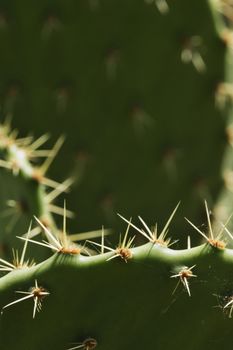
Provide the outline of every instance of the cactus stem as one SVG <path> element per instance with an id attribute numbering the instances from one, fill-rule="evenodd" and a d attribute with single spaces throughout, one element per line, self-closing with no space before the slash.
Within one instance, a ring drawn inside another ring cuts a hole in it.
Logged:
<path id="1" fill-rule="evenodd" d="M 218 84 L 215 94 L 216 105 L 217 105 L 219 109 L 223 109 L 226 105 L 228 101 L 231 102 L 232 102 L 233 98 L 233 84 L 231 83 L 226 83 L 222 82 Z"/>
<path id="2" fill-rule="evenodd" d="M 217 0 L 215 2 L 217 6 L 216 7 L 219 13 L 221 13 L 223 15 L 231 22 L 233 21 L 233 15 L 232 2 L 227 0 L 225 1 L 219 0 L 221 1 Z"/>
<path id="3" fill-rule="evenodd" d="M 227 28 L 226 28 L 220 33 L 220 37 L 226 46 L 227 44 L 230 49 L 233 47 L 233 34 L 232 30 L 231 30 Z"/>
<path id="4" fill-rule="evenodd" d="M 231 124 L 227 126 L 226 131 L 227 139 L 230 145 L 233 146 L 233 125 L 231 122 Z"/>

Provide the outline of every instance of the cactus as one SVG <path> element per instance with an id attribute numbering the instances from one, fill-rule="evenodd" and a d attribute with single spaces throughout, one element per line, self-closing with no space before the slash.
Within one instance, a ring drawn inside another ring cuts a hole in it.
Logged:
<path id="1" fill-rule="evenodd" d="M 163 238 L 158 242 L 146 223 L 141 219 L 142 228 L 125 219 L 128 223 L 127 231 L 117 248 L 105 246 L 104 235 L 100 246 L 100 254 L 86 257 L 76 251 L 58 248 L 56 237 L 53 243 L 56 253 L 47 260 L 36 266 L 15 270 L 0 279 L 1 306 L 2 308 L 0 341 L 2 349 L 14 349 L 16 342 L 18 349 L 30 348 L 35 350 L 41 348 L 41 344 L 52 349 L 73 349 L 77 348 L 90 349 L 92 345 L 102 349 L 154 348 L 159 347 L 177 349 L 184 346 L 188 349 L 218 348 L 220 344 L 224 347 L 231 341 L 232 289 L 231 281 L 232 267 L 232 251 L 227 249 L 219 237 L 215 237 L 211 224 L 209 224 L 210 238 L 205 232 L 206 242 L 198 247 L 191 248 L 189 243 L 187 250 L 174 250 L 168 247 L 169 243 Z M 131 247 L 132 238 L 128 238 L 130 225 L 147 238 L 148 242 L 138 247 Z M 164 228 L 166 232 L 171 216 Z M 193 332 L 194 327 L 202 332 Z M 208 223 L 209 221 L 209 212 L 207 207 Z"/>
<path id="2" fill-rule="evenodd" d="M 31 136 L 19 139 L 6 121 L 0 127 L 0 158 L 2 187 L 1 192 L 1 243 L 17 249 L 24 242 L 21 254 L 15 249 L 12 262 L 8 253 L 0 258 L 0 269 L 3 275 L 0 279 L 0 349 L 39 349 L 43 346 L 49 349 L 133 349 L 152 348 L 171 349 L 215 349 L 230 346 L 233 307 L 232 280 L 232 239 L 230 215 L 232 208 L 232 84 L 231 71 L 232 39 L 230 11 L 231 3 L 227 1 L 157 1 L 103 0 L 77 1 L 51 3 L 51 9 L 45 8 L 43 2 L 33 6 L 29 1 L 23 0 L 19 6 L 16 2 L 2 5 L 0 41 L 4 47 L 0 66 L 4 74 L 2 79 L 3 111 L 14 115 L 14 124 L 24 132 L 35 128 L 38 138 L 34 141 Z M 77 182 L 72 190 L 77 206 L 67 194 L 68 202 L 80 212 L 79 228 L 91 229 L 101 222 L 116 224 L 116 210 L 127 225 L 125 233 L 119 237 L 116 245 L 108 243 L 103 229 L 101 240 L 75 244 L 67 233 L 66 219 L 70 212 L 51 203 L 54 198 L 69 187 L 71 173 Z M 59 138 L 52 151 L 37 148 L 47 137 L 42 135 L 45 128 L 56 136 L 65 132 L 68 139 L 48 178 L 45 174 L 63 139 Z M 9 213 L 9 209 L 18 210 L 20 221 L 13 226 L 5 215 Z M 59 230 L 60 222 L 54 219 L 53 212 L 63 214 L 63 229 Z M 50 179 L 56 172 L 59 182 L 64 174 L 69 179 L 60 183 Z M 208 230 L 199 228 L 205 211 Z M 158 224 L 151 228 L 149 222 L 153 219 L 157 211 Z M 47 156 L 45 162 L 34 163 L 34 157 Z M 172 204 L 181 200 L 180 217 L 177 213 L 179 204 L 171 211 Z M 138 223 L 129 218 L 141 209 Z M 31 113 L 37 119 L 25 120 L 21 115 Z M 161 230 L 160 227 L 168 211 L 172 212 Z M 22 53 L 12 54 L 18 47 L 23 48 Z M 8 43 L 14 39 L 14 50 Z M 43 234 L 42 238 L 33 236 L 39 232 Z M 71 48 L 73 54 L 66 63 Z M 213 208 L 214 223 L 209 208 Z M 86 126 L 91 120 L 92 130 Z M 49 194 L 48 187 L 56 187 Z M 9 54 L 13 60 L 6 63 Z M 204 207 L 199 204 L 206 199 Z"/>
<path id="3" fill-rule="evenodd" d="M 0 146 L 0 153 L 1 157 L 0 164 L 4 171 L 1 171 L 1 180 L 3 185 L 1 193 L 1 223 L 3 228 L 0 236 L 1 240 L 2 252 L 7 258 L 11 253 L 11 247 L 17 250 L 13 252 L 14 260 L 19 261 L 15 254 L 19 247 L 17 236 L 21 232 L 25 232 L 29 221 L 35 216 L 42 222 L 44 226 L 53 230 L 58 237 L 61 234 L 53 218 L 53 214 L 63 215 L 64 210 L 55 204 L 54 200 L 62 193 L 67 190 L 72 181 L 71 177 L 60 183 L 52 180 L 45 175 L 47 171 L 63 142 L 63 138 L 59 138 L 52 150 L 38 149 L 40 145 L 46 141 L 48 136 L 44 135 L 34 141 L 32 137 L 20 138 L 16 137 L 16 131 L 12 130 L 9 123 L 6 122 L 0 126 L 0 133 L 1 137 Z M 30 230 L 30 237 L 34 237 L 43 231 L 39 225 Z M 85 233 L 84 238 L 98 236 L 100 231 Z M 35 165 L 35 160 L 42 156 L 46 157 L 45 161 L 41 164 Z M 38 259 L 44 258 L 36 250 L 31 253 Z M 65 208 L 66 216 L 72 217 L 73 213 Z M 81 239 L 81 235 L 74 235 L 74 239 Z"/>
<path id="4" fill-rule="evenodd" d="M 0 73 L 3 78 L 0 89 L 4 114 L 13 114 L 15 127 L 26 134 L 33 129 L 37 138 L 47 131 L 57 138 L 62 134 L 68 135 L 58 158 L 51 168 L 49 176 L 61 181 L 73 175 L 77 180 L 66 199 L 69 206 L 78 216 L 76 221 L 70 223 L 71 231 L 95 229 L 101 225 L 120 228 L 114 212 L 120 212 L 127 216 L 142 214 L 147 220 L 153 220 L 156 213 L 163 223 L 175 204 L 181 200 L 185 215 L 195 221 L 205 214 L 201 210 L 204 197 L 212 206 L 220 192 L 221 176 L 219 171 L 226 144 L 225 135 L 225 121 L 220 110 L 216 107 L 215 98 L 220 83 L 225 82 L 225 59 L 226 45 L 215 28 L 220 25 L 208 1 L 194 0 L 190 6 L 186 0 L 167 1 L 121 0 L 59 1 L 39 2 L 36 7 L 29 1 L 25 0 L 18 5 L 15 1 L 2 4 L 2 15 Z M 178 214 L 174 222 L 181 241 L 185 233 L 182 217 Z M 166 3 L 170 12 L 165 12 Z M 62 164 L 66 157 L 66 167 Z"/>
<path id="5" fill-rule="evenodd" d="M 0 126 L 1 141 L 0 142 L 1 166 L 5 171 L 1 171 L 1 181 L 3 185 L 1 192 L 1 222 L 4 229 L 1 233 L 1 243 L 7 254 L 8 248 L 16 245 L 15 237 L 19 231 L 23 232 L 34 215 L 38 216 L 47 227 L 56 228 L 51 212 L 55 211 L 59 213 L 59 208 L 53 205 L 53 200 L 68 187 L 70 180 L 66 180 L 64 183 L 60 184 L 53 180 L 47 178 L 45 174 L 49 166 L 60 147 L 62 143 L 62 138 L 59 139 L 52 150 L 38 150 L 38 147 L 46 141 L 47 137 L 46 134 L 34 141 L 31 137 L 16 139 L 16 132 L 10 128 L 10 123 L 6 122 Z M 39 166 L 34 166 L 34 159 L 40 156 L 46 156 L 46 160 Z M 52 191 L 48 192 L 44 186 L 52 187 Z M 39 233 L 38 228 L 35 228 L 33 234 Z"/>

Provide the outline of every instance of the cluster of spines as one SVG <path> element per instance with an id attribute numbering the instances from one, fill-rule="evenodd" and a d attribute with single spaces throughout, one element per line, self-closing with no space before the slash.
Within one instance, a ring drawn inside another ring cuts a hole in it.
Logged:
<path id="1" fill-rule="evenodd" d="M 0 150 L 6 158 L 0 160 L 0 166 L 9 170 L 15 175 L 23 174 L 37 181 L 39 185 L 53 187 L 52 191 L 48 194 L 44 193 L 46 202 L 45 206 L 52 212 L 63 215 L 63 229 L 61 233 L 52 227 L 43 217 L 35 218 L 38 226 L 31 230 L 31 224 L 26 236 L 18 238 L 25 240 L 24 246 L 20 259 L 17 251 L 13 251 L 13 263 L 0 259 L 0 271 L 10 272 L 15 269 L 23 268 L 32 266 L 34 262 L 29 260 L 25 261 L 25 255 L 28 242 L 31 242 L 52 249 L 53 252 L 72 255 L 84 254 L 91 255 L 91 250 L 72 241 L 72 235 L 67 237 L 66 226 L 66 217 L 73 214 L 66 209 L 65 203 L 63 208 L 59 208 L 51 203 L 59 194 L 67 190 L 71 182 L 71 178 L 60 184 L 45 177 L 45 173 L 57 153 L 63 142 L 63 138 L 59 139 L 52 150 L 41 150 L 37 149 L 48 139 L 47 134 L 34 141 L 30 136 L 22 139 L 17 139 L 17 133 L 11 130 L 9 123 L 5 122 L 0 128 L 1 137 L 0 144 Z M 167 237 L 169 225 L 178 208 L 179 203 L 170 216 L 161 233 L 158 233 L 157 225 L 151 230 L 140 216 L 139 219 L 143 226 L 143 229 L 137 227 L 132 222 L 119 215 L 122 219 L 128 223 L 127 230 L 122 240 L 121 236 L 116 248 L 106 246 L 104 242 L 104 230 L 102 230 L 102 239 L 101 244 L 95 242 L 89 241 L 92 244 L 101 248 L 101 255 L 107 251 L 111 253 L 107 259 L 108 261 L 119 257 L 126 262 L 133 258 L 133 253 L 132 246 L 135 236 L 128 239 L 128 234 L 130 226 L 142 235 L 152 244 L 151 249 L 156 245 L 167 248 L 176 242 Z M 209 237 L 191 222 L 186 219 L 204 238 L 208 244 L 215 248 L 222 250 L 226 248 L 226 242 L 222 239 L 224 230 L 232 240 L 233 237 L 224 224 L 216 237 L 215 237 L 212 229 L 208 207 L 206 201 L 205 204 L 210 235 Z M 50 293 L 44 291 L 43 287 L 38 287 L 36 280 L 35 285 L 30 292 L 23 292 L 27 295 L 17 301 L 7 304 L 5 308 L 25 299 L 30 298 L 34 298 L 33 319 L 35 316 L 35 312 L 41 308 L 41 300 Z M 186 266 L 182 266 L 169 277 L 174 278 L 180 278 L 174 291 L 181 281 L 182 284 L 190 297 L 191 293 L 188 280 L 193 277 L 197 277 L 192 271 L 196 265 L 190 267 Z M 33 163 L 35 157 L 46 157 L 46 161 L 41 166 L 36 168 Z M 32 239 L 35 235 L 43 231 L 47 240 L 40 242 Z M 229 314 L 231 318 L 233 301 L 228 299 L 223 309 L 230 309 Z M 190 239 L 188 239 L 188 249 L 191 249 Z"/>
<path id="2" fill-rule="evenodd" d="M 65 203 L 63 209 L 54 204 L 54 200 L 60 195 L 68 190 L 73 181 L 70 177 L 63 182 L 59 183 L 45 176 L 45 174 L 58 152 L 64 141 L 63 137 L 59 138 L 52 150 L 39 149 L 48 139 L 48 135 L 44 135 L 35 140 L 30 136 L 23 138 L 17 138 L 18 132 L 12 129 L 9 121 L 7 120 L 2 124 L 0 124 L 0 166 L 7 171 L 11 172 L 13 176 L 21 177 L 25 181 L 36 181 L 42 193 L 39 197 L 36 189 L 33 199 L 41 202 L 37 204 L 41 211 L 34 213 L 36 219 L 37 225 L 32 228 L 31 223 L 27 234 L 20 238 L 25 240 L 25 244 L 20 258 L 18 251 L 13 251 L 13 261 L 9 262 L 0 258 L 0 271 L 10 271 L 27 266 L 31 266 L 35 263 L 29 260 L 25 261 L 26 250 L 28 241 L 43 232 L 45 232 L 48 242 L 39 243 L 60 252 L 72 254 L 79 254 L 81 251 L 88 255 L 91 250 L 74 243 L 76 241 L 83 241 L 89 238 L 99 237 L 102 233 L 98 230 L 79 234 L 72 234 L 67 237 L 66 228 L 66 218 L 73 218 L 73 213 L 66 209 Z M 7 201 L 8 208 L 2 212 L 2 216 L 12 216 L 11 221 L 13 230 L 13 224 L 16 225 L 18 218 L 24 213 L 20 211 L 20 203 L 10 198 Z M 53 214 L 63 215 L 63 230 L 62 232 L 57 228 L 53 218 Z M 38 163 L 40 157 L 46 157 L 45 161 L 39 166 L 35 166 L 35 159 Z M 107 230 L 104 234 L 109 234 L 111 230 Z M 49 193 L 48 188 L 52 188 Z M 51 235 L 50 231 L 54 232 Z"/>
<path id="3" fill-rule="evenodd" d="M 17 131 L 11 129 L 10 123 L 7 121 L 0 126 L 0 151 L 1 157 L 0 162 L 0 166 L 12 172 L 16 176 L 22 176 L 26 181 L 29 180 L 36 181 L 44 194 L 37 199 L 44 202 L 37 206 L 41 208 L 41 213 L 34 213 L 42 216 L 39 218 L 47 224 L 53 226 L 52 213 L 63 215 L 62 209 L 54 204 L 53 202 L 61 193 L 66 192 L 72 183 L 72 179 L 67 179 L 62 184 L 49 178 L 45 175 L 47 171 L 62 145 L 64 141 L 64 137 L 59 138 L 51 150 L 39 149 L 48 139 L 48 135 L 46 134 L 35 140 L 30 136 L 23 138 L 17 138 Z M 20 210 L 20 204 L 9 198 L 6 204 L 10 207 L 5 214 L 12 214 L 17 215 L 17 209 Z M 40 157 L 45 157 L 45 161 L 40 165 L 36 167 L 35 163 Z M 67 211 L 67 216 L 73 216 L 73 212 Z M 45 188 L 53 188 L 48 194 Z"/>
<path id="4" fill-rule="evenodd" d="M 164 247 L 169 247 L 174 243 L 167 236 L 169 224 L 177 208 L 176 208 L 160 234 L 157 231 L 157 224 L 152 231 L 140 216 L 139 218 L 145 229 L 140 229 L 127 220 L 128 226 L 126 233 L 122 239 L 120 238 L 118 246 L 114 249 L 104 245 L 104 234 L 103 232 L 101 244 L 93 243 L 101 247 L 101 253 L 104 253 L 106 249 L 114 254 L 106 260 L 110 260 L 119 257 L 126 262 L 132 258 L 133 254 L 131 249 L 134 238 L 128 239 L 128 235 L 129 227 L 132 226 L 152 243 L 152 248 L 155 244 Z M 63 231 L 60 237 L 54 236 L 42 218 L 36 218 L 39 225 L 35 230 L 29 230 L 31 239 L 29 235 L 24 238 L 25 244 L 20 260 L 17 256 L 14 259 L 15 263 L 11 266 L 9 262 L 9 269 L 4 271 L 10 271 L 13 266 L 24 267 L 24 259 L 27 242 L 35 242 L 31 238 L 42 230 L 45 232 L 48 242 L 43 242 L 40 244 L 47 247 L 58 253 L 75 255 L 83 252 L 85 248 L 79 248 L 71 246 L 66 234 L 65 223 L 64 218 Z M 192 38 L 191 43 L 187 44 L 181 54 L 181 58 L 184 63 L 192 62 L 196 69 L 200 72 L 205 71 L 205 65 L 198 50 L 197 49 L 198 56 L 194 50 L 196 46 L 195 42 L 199 42 L 199 38 Z M 207 214 L 210 236 L 209 237 L 187 219 L 187 221 L 202 235 L 209 245 L 220 250 L 225 249 L 226 243 L 222 238 L 224 229 L 232 239 L 230 231 L 226 229 L 226 225 L 222 225 L 222 229 L 215 238 L 210 222 L 209 213 L 206 203 Z M 35 284 L 32 288 L 30 292 L 16 292 L 26 294 L 26 296 L 21 299 L 6 305 L 5 308 L 25 299 L 33 298 L 34 302 L 33 315 L 34 319 L 35 313 L 41 309 L 41 299 L 50 294 L 43 287 L 39 287 L 36 279 Z M 40 183 L 47 186 L 58 187 L 47 196 L 51 201 L 57 197 L 57 189 L 61 189 L 60 193 L 68 188 L 67 182 L 59 184 L 46 178 L 43 172 L 34 173 L 33 178 Z M 191 267 L 183 266 L 177 272 L 170 276 L 172 278 L 179 278 L 177 285 L 181 282 L 186 290 L 189 296 L 191 296 L 188 280 L 192 277 L 198 277 L 191 272 L 195 268 L 195 264 Z M 217 88 L 216 99 L 220 106 L 225 105 L 227 99 L 233 100 L 233 93 L 232 85 L 227 83 L 220 83 Z M 93 338 L 89 338 L 69 349 L 75 349 L 82 348 L 88 350 L 94 349 L 97 345 L 97 341 Z M 0 164 L 1 166 L 12 170 L 13 174 L 17 175 L 19 171 L 19 164 L 12 162 L 10 163 L 3 160 Z M 155 2 L 160 12 L 166 13 L 169 9 L 167 1 L 163 0 L 156 0 Z M 229 315 L 231 318 L 233 306 L 233 298 L 229 296 L 223 306 L 224 310 L 230 309 Z M 63 210 L 50 203 L 49 206 L 50 211 L 58 214 L 62 214 Z M 39 151 L 31 154 L 30 158 L 45 156 L 48 157 L 48 154 Z M 232 129 L 228 126 L 228 133 L 230 139 Z M 25 139 L 22 144 L 24 146 L 30 141 Z M 190 242 L 187 249 L 191 248 Z M 2 269 L 4 270 L 4 263 Z M 57 146 L 61 141 L 60 139 Z"/>
<path id="5" fill-rule="evenodd" d="M 127 262 L 134 258 L 134 250 L 132 244 L 134 240 L 135 236 L 128 238 L 129 228 L 132 227 L 147 239 L 152 246 L 149 248 L 148 257 L 154 245 L 163 249 L 169 248 L 173 242 L 167 236 L 169 225 L 179 205 L 178 204 L 170 216 L 160 234 L 157 233 L 157 224 L 154 229 L 150 229 L 143 219 L 140 216 L 139 218 L 144 228 L 140 229 L 129 220 L 120 215 L 122 219 L 128 223 L 123 239 L 120 237 L 118 245 L 115 249 L 105 245 L 104 238 L 104 230 L 102 230 L 101 244 L 91 241 L 86 241 L 94 245 L 101 248 L 100 255 L 104 254 L 108 251 L 106 262 L 119 257 L 125 262 Z M 64 204 L 63 230 L 60 239 L 55 235 L 37 218 L 35 218 L 38 223 L 45 234 L 47 241 L 40 242 L 30 239 L 31 225 L 29 229 L 26 237 L 18 237 L 25 241 L 24 247 L 19 263 L 19 258 L 16 265 L 7 262 L 1 258 L 1 271 L 9 272 L 16 268 L 24 268 L 29 265 L 24 262 L 24 258 L 28 242 L 43 246 L 50 249 L 57 254 L 70 255 L 81 255 L 79 254 L 91 255 L 90 250 L 84 246 L 78 246 L 69 240 L 66 231 L 66 207 Z M 199 232 L 209 246 L 221 251 L 225 249 L 226 243 L 223 238 L 224 230 L 230 238 L 233 239 L 232 235 L 226 226 L 227 224 L 222 224 L 222 228 L 217 235 L 214 235 L 210 218 L 210 214 L 206 201 L 205 206 L 207 217 L 209 232 L 209 237 L 190 221 L 186 219 L 195 230 Z M 41 299 L 50 294 L 43 287 L 39 287 L 36 279 L 35 284 L 28 292 L 22 292 L 27 295 L 2 307 L 4 309 L 26 299 L 33 298 L 34 302 L 33 315 L 34 319 L 35 313 L 41 309 Z M 190 279 L 198 276 L 192 272 L 196 265 L 189 266 L 176 266 L 173 270 L 174 273 L 170 275 L 170 278 L 180 278 L 172 294 L 174 294 L 179 284 L 182 283 L 188 295 L 191 296 L 191 292 L 189 284 Z M 223 307 L 224 311 L 229 310 L 229 317 L 231 317 L 233 308 L 233 302 L 232 297 L 228 297 Z M 187 250 L 191 249 L 190 240 L 188 236 L 188 245 Z"/>

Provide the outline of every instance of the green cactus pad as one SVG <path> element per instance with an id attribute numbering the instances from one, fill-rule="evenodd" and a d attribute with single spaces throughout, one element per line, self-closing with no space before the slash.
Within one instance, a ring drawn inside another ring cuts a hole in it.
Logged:
<path id="1" fill-rule="evenodd" d="M 216 248 L 207 243 L 198 247 L 178 251 L 155 244 L 148 243 L 139 247 L 131 248 L 131 256 L 126 262 L 121 256 L 109 261 L 116 253 L 115 251 L 90 257 L 58 253 L 35 267 L 13 271 L 0 279 L 0 290 L 2 311 L 1 320 L 0 341 L 2 349 L 14 349 L 16 345 L 19 350 L 27 348 L 34 350 L 40 349 L 42 345 L 47 348 L 59 350 L 71 348 L 89 338 L 96 339 L 98 349 L 135 349 L 150 348 L 177 349 L 184 348 L 188 350 L 225 347 L 230 344 L 232 333 L 232 319 L 230 318 L 232 310 L 232 269 L 233 259 L 232 250 Z M 35 303 L 35 296 L 38 296 L 42 306 L 41 311 L 36 313 L 33 319 L 33 310 Z M 7 307 L 5 306 L 25 296 L 30 296 L 25 300 Z M 185 277 L 190 291 L 190 296 L 184 283 Z M 27 294 L 15 294 L 16 290 L 29 293 Z M 35 285 L 39 286 L 39 292 L 35 294 Z"/>

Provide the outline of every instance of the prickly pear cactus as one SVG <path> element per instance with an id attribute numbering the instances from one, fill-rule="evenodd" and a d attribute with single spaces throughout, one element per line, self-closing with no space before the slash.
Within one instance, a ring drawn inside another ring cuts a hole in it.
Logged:
<path id="1" fill-rule="evenodd" d="M 150 220 L 156 215 L 164 222 L 172 209 L 180 199 L 185 214 L 194 220 L 200 218 L 203 197 L 213 204 L 218 194 L 221 183 L 220 166 L 226 144 L 225 131 L 226 121 L 216 103 L 219 98 L 220 84 L 225 81 L 225 62 L 226 44 L 216 31 L 217 21 L 207 0 L 146 1 L 142 0 L 77 0 L 39 2 L 36 6 L 29 0 L 1 2 L 2 24 L 0 31 L 0 42 L 2 46 L 0 61 L 1 89 L 3 112 L 13 114 L 15 126 L 25 133 L 35 130 L 37 138 L 49 131 L 55 138 L 66 133 L 67 139 L 58 158 L 51 169 L 50 176 L 60 181 L 72 176 L 77 179 L 67 199 L 70 208 L 79 216 L 72 226 L 73 230 L 95 229 L 101 225 L 118 227 L 115 212 L 121 212 L 127 216 L 140 214 Z M 174 223 L 182 241 L 185 231 L 182 219 L 178 213 Z"/>
<path id="2" fill-rule="evenodd" d="M 13 349 L 17 343 L 17 349 L 29 348 L 34 350 L 41 349 L 41 344 L 51 349 L 111 349 L 172 348 L 200 349 L 226 347 L 230 344 L 232 336 L 232 312 L 233 308 L 232 285 L 232 251 L 227 248 L 222 238 L 224 229 L 228 235 L 228 229 L 223 225 L 221 232 L 214 233 L 210 222 L 209 211 L 206 203 L 206 209 L 210 233 L 200 231 L 192 222 L 193 228 L 204 236 L 206 243 L 192 249 L 190 239 L 186 250 L 174 250 L 168 247 L 173 243 L 166 235 L 169 224 L 176 210 L 174 210 L 162 231 L 149 228 L 142 218 L 139 226 L 127 220 L 129 226 L 116 248 L 106 244 L 103 235 L 101 243 L 91 243 L 99 248 L 100 254 L 87 257 L 83 256 L 82 249 L 78 250 L 67 244 L 65 231 L 63 229 L 63 240 L 59 240 L 41 223 L 49 243 L 26 241 L 30 244 L 34 243 L 43 245 L 53 250 L 55 254 L 41 264 L 31 267 L 12 268 L 8 274 L 0 279 L 1 307 L 2 307 L 0 340 L 2 349 Z M 133 247 L 134 236 L 129 237 L 130 226 L 148 241 L 139 247 Z M 2 264 L 9 268 L 8 262 Z"/>
<path id="3" fill-rule="evenodd" d="M 59 233 L 50 212 L 62 209 L 51 210 L 51 196 L 45 188 L 53 183 L 56 192 L 60 185 L 48 179 L 43 170 L 35 180 L 34 165 L 20 153 L 22 145 L 30 146 L 32 156 L 42 139 L 19 141 L 3 124 L 0 141 L 8 140 L 0 149 L 4 180 L 13 193 L 23 193 L 29 204 L 28 216 L 35 215 L 36 229 L 42 231 L 43 238 L 33 237 L 33 227 L 29 226 L 28 233 L 20 238 L 24 245 L 21 253 L 15 251 L 13 261 L 0 258 L 0 269 L 3 275 L 0 279 L 0 345 L 3 350 L 20 349 L 85 349 L 180 349 L 197 350 L 227 348 L 231 344 L 233 300 L 231 232 L 228 212 L 232 211 L 231 190 L 231 160 L 232 134 L 231 130 L 232 96 L 230 60 L 232 47 L 231 18 L 226 17 L 227 28 L 220 15 L 232 8 L 229 1 L 193 1 L 188 3 L 184 0 L 128 1 L 51 2 L 51 8 L 45 8 L 41 2 L 35 6 L 25 0 L 20 4 L 3 3 L 1 38 L 4 48 L 0 66 L 5 66 L 3 86 L 7 86 L 7 72 L 18 77 L 3 94 L 4 110 L 15 114 L 15 123 L 25 130 L 33 129 L 31 121 L 24 122 L 20 117 L 29 101 L 34 116 L 44 115 L 47 130 L 57 127 L 55 134 L 65 130 L 68 136 L 63 155 L 72 150 L 66 158 L 66 166 L 74 176 L 76 171 L 71 166 L 76 155 L 80 178 L 76 190 L 87 216 L 80 216 L 80 227 L 97 222 L 104 212 L 109 221 L 115 208 L 122 213 L 121 217 L 128 225 L 116 246 L 109 243 L 102 231 L 101 241 L 89 241 L 81 245 L 74 244 L 66 229 L 66 204 L 63 210 L 63 228 Z M 32 252 L 32 247 L 52 252 L 51 256 L 38 264 L 28 259 L 26 250 Z M 177 197 L 182 200 L 181 215 L 188 218 L 176 220 L 178 204 L 161 230 L 161 224 L 167 211 Z M 10 208 L 18 202 L 3 187 L 4 201 Z M 198 226 L 203 222 L 199 201 L 206 197 L 204 208 L 208 230 Z M 159 221 L 152 229 L 146 218 L 156 211 Z M 178 251 L 173 244 L 179 236 L 180 226 L 185 234 Z M 211 209 L 219 194 L 219 199 L 215 207 L 216 228 L 211 222 Z M 6 56 L 20 46 L 21 51 L 8 62 Z M 138 222 L 128 218 L 142 207 Z M 32 122 L 39 132 L 44 131 L 41 120 Z M 195 245 L 194 233 L 205 242 L 200 245 Z M 44 209 L 52 224 L 43 219 Z M 16 41 L 13 50 L 9 38 Z M 226 127 L 228 143 L 224 135 Z M 91 130 L 86 124 L 92 122 Z"/>

